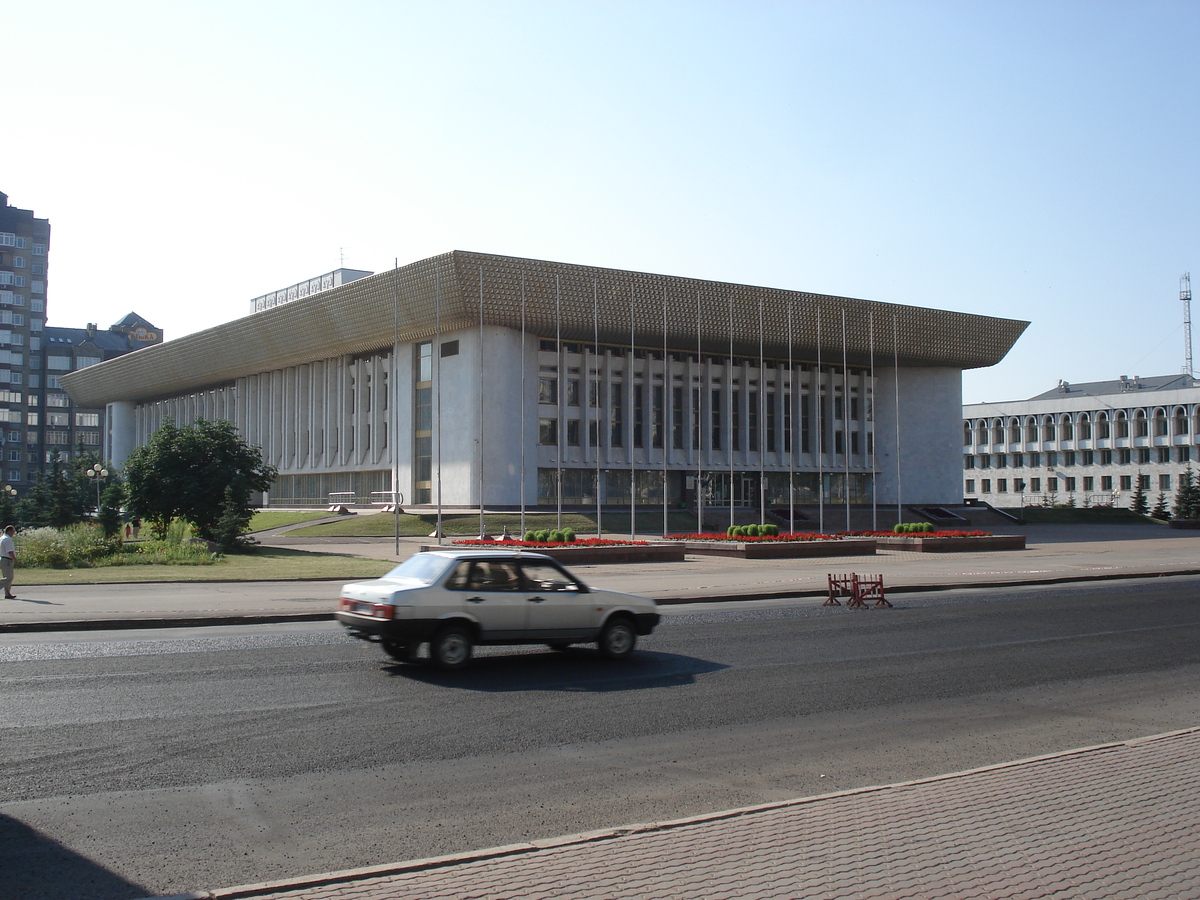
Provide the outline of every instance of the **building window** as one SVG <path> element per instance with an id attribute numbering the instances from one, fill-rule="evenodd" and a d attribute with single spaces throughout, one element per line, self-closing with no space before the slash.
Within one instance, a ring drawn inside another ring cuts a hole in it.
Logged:
<path id="1" fill-rule="evenodd" d="M 965 493 L 970 494 L 975 494 L 975 479 L 969 479 L 965 481 Z"/>
<path id="2" fill-rule="evenodd" d="M 1076 489 L 1076 477 L 1067 477 L 1064 479 L 1065 483 L 1065 490 L 1068 492 L 1074 492 Z"/>
<path id="3" fill-rule="evenodd" d="M 1071 467 L 1076 466 L 1076 452 L 1072 450 L 1064 451 L 1064 466 Z"/>
<path id="4" fill-rule="evenodd" d="M 1030 490 L 1035 493 L 1039 493 L 1041 490 L 1041 478 L 1035 477 L 1030 479 Z"/>
<path id="5" fill-rule="evenodd" d="M 633 448 L 639 449 L 644 447 L 645 416 L 643 385 L 634 385 L 633 390 Z"/>
<path id="6" fill-rule="evenodd" d="M 653 449 L 662 449 L 664 445 L 665 413 L 665 386 L 655 384 L 652 389 L 651 403 L 652 407 L 651 424 L 651 444 Z"/>
<path id="7" fill-rule="evenodd" d="M 1191 458 L 1190 446 L 1182 446 L 1178 448 L 1179 462 L 1184 463 L 1190 462 Z"/>
<path id="8" fill-rule="evenodd" d="M 982 493 L 991 493 L 991 479 L 983 479 L 981 483 L 982 487 Z"/>
<path id="9" fill-rule="evenodd" d="M 99 413 L 75 413 L 75 423 L 77 427 L 99 427 Z"/>
<path id="10" fill-rule="evenodd" d="M 85 445 L 98 445 L 100 436 L 98 432 L 84 432 L 78 434 L 77 437 L 78 443 Z"/>
<path id="11" fill-rule="evenodd" d="M 1081 457 L 1081 465 L 1086 466 L 1090 466 L 1094 464 L 1094 451 L 1090 450 L 1080 451 Z"/>
<path id="12" fill-rule="evenodd" d="M 1111 465 L 1113 460 L 1112 451 L 1107 449 L 1099 451 L 1100 452 L 1099 461 L 1101 465 Z"/>
<path id="13" fill-rule="evenodd" d="M 1138 464 L 1149 464 L 1151 460 L 1151 452 L 1149 448 L 1138 448 Z"/>
<path id="14" fill-rule="evenodd" d="M 1083 477 L 1083 488 L 1084 492 L 1090 492 L 1094 491 L 1094 477 L 1088 476 Z"/>
<path id="15" fill-rule="evenodd" d="M 46 443 L 52 445 L 68 445 L 70 441 L 69 433 L 65 431 L 46 431 Z"/>
<path id="16" fill-rule="evenodd" d="M 1132 476 L 1128 475 L 1119 476 L 1120 484 L 1120 490 L 1124 491 L 1128 491 L 1132 490 Z"/>
<path id="17" fill-rule="evenodd" d="M 1138 479 L 1139 485 L 1143 490 L 1147 490 L 1151 488 L 1151 476 L 1148 474 L 1139 474 Z"/>
<path id="18" fill-rule="evenodd" d="M 443 342 L 440 346 L 440 356 L 443 358 L 455 356 L 459 354 L 459 341 L 457 340 Z"/>
<path id="19" fill-rule="evenodd" d="M 1006 468 L 1008 464 L 1008 458 L 1006 453 L 1001 453 L 996 455 L 996 468 Z"/>
<path id="20" fill-rule="evenodd" d="M 1019 493 L 1025 491 L 1026 487 L 1026 481 L 1023 479 L 1014 479 L 1014 491 Z"/>
<path id="21" fill-rule="evenodd" d="M 1162 491 L 1167 491 L 1171 490 L 1171 474 L 1159 474 L 1159 489 Z"/>
<path id="22" fill-rule="evenodd" d="M 721 411 L 721 392 L 714 388 L 710 393 L 711 408 L 710 412 L 711 430 L 711 450 L 718 451 L 722 450 Z"/>
<path id="23" fill-rule="evenodd" d="M 973 469 L 975 466 L 975 459 L 973 455 L 968 454 L 964 456 L 964 469 Z"/>
<path id="24" fill-rule="evenodd" d="M 541 377 L 539 380 L 539 394 L 538 401 L 540 404 L 553 405 L 557 404 L 558 383 L 557 378 L 551 378 Z"/>
<path id="25" fill-rule="evenodd" d="M 42 243 L 34 243 L 32 246 L 32 254 L 36 256 L 45 256 L 47 252 L 47 245 Z"/>
<path id="26" fill-rule="evenodd" d="M 1130 448 L 1118 448 L 1117 453 L 1118 463 L 1122 465 L 1128 465 L 1132 463 L 1132 452 Z"/>
<path id="27" fill-rule="evenodd" d="M 1034 468 L 1041 466 L 1041 453 L 1036 451 L 1028 454 L 1029 460 L 1029 467 Z"/>
<path id="28" fill-rule="evenodd" d="M 567 424 L 566 437 L 568 446 L 576 447 L 580 446 L 580 420 L 576 419 L 568 419 Z"/>
<path id="29" fill-rule="evenodd" d="M 30 286 L 31 293 L 36 294 L 45 294 L 45 280 L 32 280 Z"/>
<path id="30" fill-rule="evenodd" d="M 64 394 L 46 394 L 46 406 L 65 408 L 71 404 L 68 396 Z"/>
<path id="31" fill-rule="evenodd" d="M 998 479 L 997 484 L 997 493 L 1007 493 L 1008 485 L 1007 479 Z"/>
<path id="32" fill-rule="evenodd" d="M 573 407 L 580 407 L 580 383 L 579 379 L 567 379 L 566 401 L 568 406 Z"/>
<path id="33" fill-rule="evenodd" d="M 1058 464 L 1058 456 L 1057 451 L 1048 451 L 1046 454 L 1046 463 L 1048 467 L 1056 467 Z"/>
<path id="34" fill-rule="evenodd" d="M 98 357 L 90 357 L 80 356 L 76 358 L 76 369 L 82 369 L 99 363 L 103 360 Z"/>
<path id="35" fill-rule="evenodd" d="M 1101 490 L 1104 492 L 1111 492 L 1113 489 L 1113 476 L 1101 476 Z"/>
<path id="36" fill-rule="evenodd" d="M 1047 478 L 1047 491 L 1051 493 L 1057 492 L 1058 488 L 1058 478 L 1054 477 L 1049 477 L 1051 478 Z"/>
<path id="37" fill-rule="evenodd" d="M 623 384 L 619 382 L 613 384 L 610 389 L 610 447 L 624 447 L 624 427 L 623 423 L 624 399 Z"/>

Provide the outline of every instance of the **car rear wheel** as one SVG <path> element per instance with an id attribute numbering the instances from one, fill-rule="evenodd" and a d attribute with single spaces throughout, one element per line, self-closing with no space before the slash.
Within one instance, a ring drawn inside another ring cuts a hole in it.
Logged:
<path id="1" fill-rule="evenodd" d="M 470 659 L 473 646 L 473 640 L 468 630 L 462 626 L 452 625 L 444 628 L 435 634 L 430 643 L 430 657 L 438 668 L 451 671 L 461 669 L 466 666 Z"/>
<path id="2" fill-rule="evenodd" d="M 419 648 L 419 643 L 407 644 L 385 639 L 380 641 L 380 645 L 386 654 L 398 662 L 411 662 L 417 659 Z"/>
<path id="3" fill-rule="evenodd" d="M 611 619 L 604 625 L 598 642 L 599 650 L 604 657 L 611 660 L 623 660 L 632 654 L 636 646 L 637 635 L 630 621 L 624 618 Z"/>

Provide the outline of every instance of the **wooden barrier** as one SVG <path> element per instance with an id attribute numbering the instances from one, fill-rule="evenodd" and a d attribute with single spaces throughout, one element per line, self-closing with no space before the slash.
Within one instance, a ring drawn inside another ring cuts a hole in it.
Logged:
<path id="1" fill-rule="evenodd" d="M 828 606 L 840 606 L 842 597 L 847 600 L 847 608 L 868 608 L 866 600 L 874 600 L 873 608 L 892 608 L 892 604 L 886 599 L 882 574 L 877 575 L 861 576 L 857 574 L 845 575 L 828 574 L 827 578 L 828 582 L 828 598 L 823 605 Z"/>

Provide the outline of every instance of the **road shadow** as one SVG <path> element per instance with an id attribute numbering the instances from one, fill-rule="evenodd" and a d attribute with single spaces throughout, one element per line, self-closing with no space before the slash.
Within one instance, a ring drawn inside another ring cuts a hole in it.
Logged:
<path id="1" fill-rule="evenodd" d="M 0 870 L 3 874 L 3 886 L 0 893 L 7 900 L 132 900 L 153 895 L 154 891 L 125 879 L 10 816 L 0 814 Z"/>
<path id="2" fill-rule="evenodd" d="M 726 665 L 671 653 L 640 651 L 624 661 L 605 660 L 593 647 L 573 647 L 563 652 L 545 651 L 474 657 L 467 669 L 456 672 L 446 672 L 436 668 L 426 660 L 408 664 L 385 665 L 385 671 L 395 677 L 453 689 L 492 693 L 499 692 L 542 691 L 600 693 L 692 685 L 698 676 L 726 669 Z"/>

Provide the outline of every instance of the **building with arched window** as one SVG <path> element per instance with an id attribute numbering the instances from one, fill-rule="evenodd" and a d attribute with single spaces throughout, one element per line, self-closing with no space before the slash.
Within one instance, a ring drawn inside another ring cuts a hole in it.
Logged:
<path id="1" fill-rule="evenodd" d="M 611 503 L 684 504 L 700 489 L 707 503 L 758 506 L 797 503 L 961 503 L 961 370 L 998 363 L 1029 323 L 795 291 L 456 251 L 362 279 L 62 377 L 75 402 L 107 408 L 107 457 L 119 464 L 165 420 L 227 419 L 280 470 L 268 500 L 275 505 L 322 505 L 331 492 L 398 491 L 407 505 L 492 506 Z"/>
<path id="2" fill-rule="evenodd" d="M 1160 492 L 1171 505 L 1182 472 L 1197 465 L 1200 417 L 1200 387 L 1192 377 L 1183 374 L 1145 378 L 1124 376 L 1112 381 L 1081 384 L 1062 382 L 1055 388 L 1027 400 L 963 405 L 964 495 L 969 499 L 981 499 L 998 506 L 1063 504 L 1128 506 L 1139 484 L 1153 507 Z M 1003 416 L 1019 418 L 1027 423 L 1022 440 L 991 444 L 971 439 Z"/>

